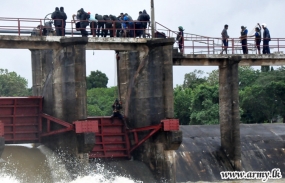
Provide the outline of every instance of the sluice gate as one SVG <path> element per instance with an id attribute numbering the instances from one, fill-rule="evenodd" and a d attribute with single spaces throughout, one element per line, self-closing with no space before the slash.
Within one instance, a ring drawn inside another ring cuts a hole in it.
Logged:
<path id="1" fill-rule="evenodd" d="M 42 112 L 43 97 L 0 97 L 0 155 L 4 148 L 4 143 L 9 144 L 38 143 L 42 142 L 42 138 L 59 134 L 72 131 L 78 135 L 88 135 L 87 142 L 81 142 L 87 144 L 93 143 L 94 146 L 91 152 L 89 152 L 89 158 L 131 158 L 131 152 L 133 151 L 157 132 L 162 131 L 169 132 L 171 131 L 179 131 L 179 121 L 176 119 L 168 119 L 162 120 L 161 124 L 134 129 L 127 129 L 122 121 L 117 118 L 112 119 L 111 117 L 89 117 L 85 120 L 81 120 L 75 121 L 71 124 Z M 181 142 L 181 138 L 174 138 L 173 143 L 179 146 Z"/>

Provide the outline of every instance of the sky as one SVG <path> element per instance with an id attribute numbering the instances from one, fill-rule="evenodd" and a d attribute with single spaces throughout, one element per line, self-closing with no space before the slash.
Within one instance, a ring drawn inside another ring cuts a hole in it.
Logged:
<path id="1" fill-rule="evenodd" d="M 229 24 L 228 34 L 232 38 L 240 36 L 240 29 L 241 25 L 247 26 L 249 32 L 255 27 L 257 23 L 266 23 L 272 37 L 276 38 L 285 37 L 284 32 L 285 26 L 284 22 L 285 13 L 284 9 L 285 5 L 285 0 L 175 0 L 154 0 L 155 12 L 155 20 L 166 27 L 172 30 L 177 30 L 177 26 L 183 26 L 186 33 L 190 33 L 212 37 L 220 37 L 224 24 Z M 40 0 L 10 0 L 1 2 L 0 11 L 0 17 L 27 18 L 44 18 L 48 13 L 52 13 L 56 7 L 63 6 L 68 17 L 67 21 L 71 20 L 72 14 L 74 14 L 81 8 L 88 12 L 102 14 L 111 14 L 118 15 L 122 12 L 127 13 L 136 19 L 140 10 L 146 10 L 150 15 L 150 0 L 122 0 L 118 1 L 112 0 L 85 0 L 81 1 L 69 0 L 50 0 L 46 1 Z M 8 69 L 10 71 L 14 71 L 28 80 L 28 87 L 32 87 L 31 58 L 30 50 L 0 49 L 0 68 Z M 98 70 L 106 74 L 109 79 L 108 87 L 116 85 L 116 76 L 114 51 L 86 51 L 87 76 L 91 71 Z M 173 69 L 173 82 L 174 86 L 183 84 L 185 74 L 194 71 L 195 69 L 202 70 L 206 73 L 210 72 L 218 67 L 197 67 L 175 66 Z"/>

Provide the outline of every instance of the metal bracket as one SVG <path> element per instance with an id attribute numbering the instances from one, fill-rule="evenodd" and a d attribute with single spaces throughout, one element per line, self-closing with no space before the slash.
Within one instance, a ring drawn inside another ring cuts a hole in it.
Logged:
<path id="1" fill-rule="evenodd" d="M 98 120 L 86 120 L 82 121 L 76 121 L 72 123 L 75 125 L 75 132 L 78 133 L 86 133 L 90 132 L 97 133 L 99 132 L 98 124 Z"/>

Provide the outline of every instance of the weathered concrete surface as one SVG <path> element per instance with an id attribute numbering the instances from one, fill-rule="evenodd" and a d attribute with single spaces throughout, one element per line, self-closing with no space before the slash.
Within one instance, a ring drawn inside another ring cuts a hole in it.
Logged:
<path id="1" fill-rule="evenodd" d="M 179 126 L 183 133 L 183 142 L 179 149 L 176 152 L 176 164 L 177 168 L 176 179 L 177 182 L 198 181 L 220 181 L 220 171 L 232 171 L 234 170 L 229 160 L 221 148 L 220 129 L 219 125 L 198 126 L 194 125 L 192 126 Z M 250 125 L 240 124 L 241 138 L 241 147 L 242 171 L 270 171 L 274 168 L 280 168 L 282 175 L 285 175 L 285 163 L 284 165 L 285 150 L 284 146 L 285 140 L 285 124 L 252 124 Z"/>
<path id="2" fill-rule="evenodd" d="M 143 49 L 136 51 L 120 52 L 120 57 L 121 59 L 118 64 L 119 70 L 119 85 L 121 97 L 124 108 L 124 113 L 127 117 L 130 125 L 135 128 L 143 127 L 160 123 L 160 120 L 167 118 L 173 118 L 174 113 L 173 108 L 173 87 L 172 79 L 173 75 L 172 66 L 172 45 L 174 41 L 173 39 L 161 40 L 148 41 L 147 45 L 147 49 Z M 175 171 L 176 173 L 174 158 L 173 149 L 167 149 L 167 144 L 168 134 L 161 132 L 143 144 L 133 154 L 135 159 L 145 162 L 154 173 L 157 180 L 165 179 L 169 182 L 175 182 Z M 138 136 L 142 137 L 146 134 L 143 133 Z"/>
<path id="3" fill-rule="evenodd" d="M 239 64 L 239 66 L 259 66 L 263 65 L 266 66 L 270 65 L 273 66 L 277 66 L 284 65 L 285 63 L 285 55 L 283 54 L 275 54 L 257 55 L 253 54 L 243 55 L 238 54 L 232 55 L 228 54 L 230 55 L 208 54 L 210 55 L 204 54 L 191 54 L 183 55 L 178 53 L 177 55 L 177 53 L 173 55 L 173 65 L 176 66 L 217 66 L 222 62 L 232 57 L 233 56 L 241 56 L 242 58 Z"/>
<path id="4" fill-rule="evenodd" d="M 60 119 L 71 123 L 78 120 L 87 118 L 86 93 L 86 69 L 85 46 L 88 40 L 85 38 L 78 37 L 76 38 L 67 38 L 67 40 L 61 39 L 62 44 L 52 50 L 31 50 L 32 54 L 33 84 L 33 94 L 35 95 L 44 96 L 44 101 L 43 112 Z M 79 152 L 84 151 L 89 152 L 88 148 L 84 147 L 78 147 L 77 141 L 86 142 L 85 136 L 77 136 L 72 132 L 62 134 L 43 138 L 43 142 L 49 147 L 54 150 L 60 149 L 71 155 L 77 155 L 78 149 Z M 58 129 L 62 127 L 57 125 L 52 125 L 52 129 Z"/>
<path id="5" fill-rule="evenodd" d="M 81 40 L 86 39 L 85 43 L 86 45 L 86 49 L 93 50 L 134 50 L 139 49 L 139 46 L 148 43 L 147 39 L 141 38 L 140 39 L 134 38 L 100 38 L 92 37 L 88 38 L 76 37 L 71 37 L 49 36 L 18 36 L 0 35 L 0 48 L 17 49 L 59 49 L 60 46 L 64 46 L 67 44 L 80 44 Z"/>
<path id="6" fill-rule="evenodd" d="M 221 130 L 221 146 L 231 161 L 233 167 L 237 170 L 241 169 L 240 134 L 239 124 L 240 122 L 239 106 L 238 81 L 238 65 L 241 58 L 240 56 L 233 56 L 226 61 L 220 63 L 219 68 L 219 118 Z"/>

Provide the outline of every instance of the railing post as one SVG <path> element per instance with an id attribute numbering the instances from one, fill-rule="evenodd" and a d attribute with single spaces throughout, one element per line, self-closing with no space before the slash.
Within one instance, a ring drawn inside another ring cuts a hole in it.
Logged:
<path id="1" fill-rule="evenodd" d="M 71 35 L 73 38 L 73 23 L 74 23 L 72 19 L 71 24 Z"/>

